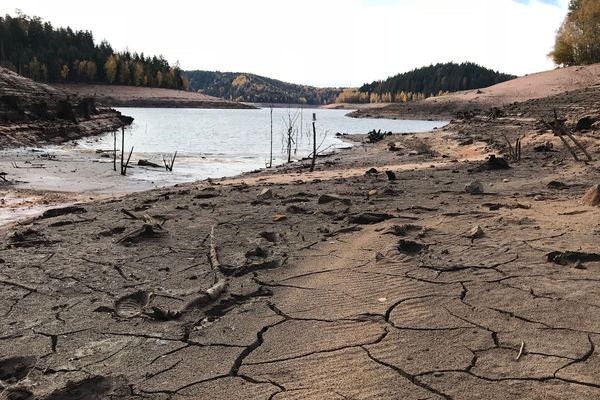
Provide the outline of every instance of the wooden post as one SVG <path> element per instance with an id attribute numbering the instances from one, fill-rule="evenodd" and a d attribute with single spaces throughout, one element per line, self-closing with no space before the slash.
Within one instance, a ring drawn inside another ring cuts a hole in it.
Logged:
<path id="1" fill-rule="evenodd" d="M 316 113 L 313 113 L 312 121 L 313 133 L 313 155 L 311 163 L 310 172 L 313 172 L 315 167 L 317 153 L 316 136 L 316 128 L 315 124 L 316 120 Z"/>
<path id="2" fill-rule="evenodd" d="M 122 167 L 121 171 L 121 175 L 126 175 L 126 171 L 129 163 L 130 161 L 131 156 L 134 149 L 133 145 L 132 147 L 127 160 L 125 164 Z"/>
<path id="3" fill-rule="evenodd" d="M 114 130 L 113 133 L 114 148 L 113 149 L 113 168 L 116 173 L 117 169 L 116 166 L 116 162 L 117 152 L 116 154 L 117 149 L 117 145 L 116 130 Z"/>
<path id="4" fill-rule="evenodd" d="M 270 158 L 268 168 L 272 168 L 273 154 L 273 105 L 271 105 L 270 108 Z"/>
<path id="5" fill-rule="evenodd" d="M 122 125 L 122 137 L 121 156 L 121 175 L 125 175 L 124 168 L 124 141 L 125 129 L 124 131 L 125 126 L 123 122 Z"/>

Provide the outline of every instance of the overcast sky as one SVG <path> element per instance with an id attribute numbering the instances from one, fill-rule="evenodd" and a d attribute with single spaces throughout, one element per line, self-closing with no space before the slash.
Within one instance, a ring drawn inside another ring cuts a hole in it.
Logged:
<path id="1" fill-rule="evenodd" d="M 290 0 L 127 1 L 1 0 L 0 13 L 14 15 L 17 8 L 28 15 L 41 17 L 56 26 L 70 26 L 75 29 L 92 31 L 96 40 L 106 39 L 118 50 L 128 49 L 149 55 L 162 54 L 171 62 L 179 61 L 182 69 L 198 69 L 257 73 L 286 81 L 321 86 L 356 86 L 432 63 L 452 61 L 471 61 L 504 72 L 520 75 L 554 68 L 546 55 L 552 48 L 555 33 L 567 12 L 568 0 Z"/>

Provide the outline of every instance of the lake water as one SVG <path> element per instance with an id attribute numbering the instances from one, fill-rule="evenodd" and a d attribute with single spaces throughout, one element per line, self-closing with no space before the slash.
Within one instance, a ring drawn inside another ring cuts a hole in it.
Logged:
<path id="1" fill-rule="evenodd" d="M 149 180 L 158 185 L 234 175 L 266 166 L 269 160 L 270 146 L 270 108 L 252 110 L 183 109 L 118 108 L 122 113 L 135 118 L 132 127 L 126 129 L 125 142 L 126 154 L 134 146 L 132 161 L 134 167 L 138 159 L 145 159 L 163 165 L 163 156 L 168 157 L 178 151 L 173 172 L 166 172 L 164 168 L 158 169 L 135 167 L 127 173 L 132 179 Z M 273 108 L 273 165 L 285 163 L 284 138 L 290 116 L 294 121 L 294 140 L 292 158 L 296 160 L 311 154 L 312 114 L 316 113 L 317 142 L 322 152 L 349 146 L 334 135 L 338 132 L 345 133 L 366 133 L 373 129 L 397 133 L 406 132 L 424 132 L 443 126 L 447 122 L 380 119 L 359 119 L 346 117 L 347 110 Z M 113 134 L 109 133 L 99 137 L 83 139 L 77 142 L 76 148 L 109 150 L 113 148 Z M 120 148 L 120 131 L 117 142 Z"/>

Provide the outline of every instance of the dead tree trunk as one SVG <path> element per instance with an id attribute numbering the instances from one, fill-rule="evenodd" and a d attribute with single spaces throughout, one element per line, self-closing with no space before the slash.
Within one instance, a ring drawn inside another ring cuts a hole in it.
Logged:
<path id="1" fill-rule="evenodd" d="M 113 132 L 113 139 L 114 144 L 113 151 L 113 168 L 116 173 L 117 170 L 117 166 L 116 168 L 117 162 L 117 140 L 116 136 L 117 132 L 115 129 Z"/>
<path id="2" fill-rule="evenodd" d="M 554 134 L 560 138 L 564 145 L 571 154 L 576 161 L 580 161 L 574 149 L 568 143 L 564 136 L 567 136 L 575 145 L 578 148 L 583 152 L 588 161 L 592 161 L 592 158 L 583 145 L 576 139 L 565 125 L 566 119 L 559 119 L 557 113 L 556 109 L 554 109 L 554 120 L 551 124 L 543 120 L 542 121 L 548 128 L 552 130 Z"/>
<path id="3" fill-rule="evenodd" d="M 270 109 L 270 156 L 268 168 L 272 168 L 273 154 L 273 107 L 271 104 Z"/>
<path id="4" fill-rule="evenodd" d="M 122 123 L 121 129 L 122 127 L 122 136 L 121 155 L 121 175 L 125 175 L 126 174 L 124 170 L 124 145 L 125 127 L 123 123 Z"/>
<path id="5" fill-rule="evenodd" d="M 316 159 L 317 155 L 316 132 L 316 125 L 315 127 L 316 119 L 316 113 L 313 113 L 312 127 L 313 129 L 313 150 L 311 163 L 310 172 L 313 172 L 315 167 Z"/>

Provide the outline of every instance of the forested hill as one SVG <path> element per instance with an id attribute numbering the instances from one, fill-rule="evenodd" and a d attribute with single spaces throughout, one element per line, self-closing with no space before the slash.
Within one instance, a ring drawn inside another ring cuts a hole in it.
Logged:
<path id="1" fill-rule="evenodd" d="M 235 101 L 259 103 L 306 104 L 316 105 L 332 103 L 341 92 L 340 88 L 319 88 L 289 83 L 249 73 L 242 73 L 195 70 L 197 71 L 185 71 L 184 75 L 189 81 L 190 90 L 197 91 L 208 95 L 225 98 Z"/>
<path id="2" fill-rule="evenodd" d="M 515 76 L 494 71 L 473 63 L 466 62 L 461 64 L 453 63 L 440 63 L 412 70 L 412 71 L 396 75 L 382 81 L 375 81 L 359 88 L 356 94 L 362 94 L 362 102 L 374 102 L 373 100 L 386 102 L 399 101 L 405 101 L 414 99 L 439 95 L 448 92 L 453 92 L 472 89 L 483 88 L 515 78 Z"/>
<path id="3" fill-rule="evenodd" d="M 37 17 L 30 17 L 20 14 L 16 17 L 6 16 L 0 18 L 0 65 L 37 81 L 70 83 L 87 82 L 169 88 L 176 89 L 185 89 L 186 84 L 177 65 L 172 66 L 161 56 L 146 57 L 142 54 L 126 52 L 115 52 L 109 43 L 103 41 L 99 44 L 95 44 L 92 31 L 74 31 L 70 28 L 54 28 L 50 22 L 46 22 Z"/>

